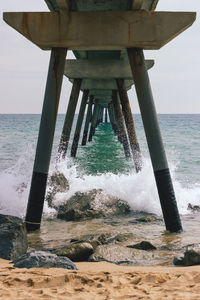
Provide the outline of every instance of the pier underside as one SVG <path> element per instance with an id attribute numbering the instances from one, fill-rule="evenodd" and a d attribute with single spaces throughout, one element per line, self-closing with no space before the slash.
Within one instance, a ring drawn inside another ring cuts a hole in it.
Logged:
<path id="1" fill-rule="evenodd" d="M 195 12 L 154 12 L 159 0 L 45 0 L 50 12 L 38 13 L 4 13 L 4 20 L 29 40 L 44 50 L 51 50 L 51 55 L 40 128 L 26 218 L 27 230 L 32 231 L 40 228 L 41 219 L 52 147 L 55 125 L 63 75 L 67 76 L 72 84 L 72 87 L 60 141 L 58 153 L 58 160 L 66 157 L 70 142 L 71 130 L 80 92 L 83 92 L 74 136 L 72 139 L 71 156 L 75 158 L 80 141 L 81 129 L 83 127 L 82 147 L 92 140 L 97 126 L 104 121 L 111 123 L 114 132 L 123 146 L 125 157 L 135 164 L 136 173 L 142 171 L 142 158 L 127 91 L 134 85 L 136 90 L 159 196 L 167 230 L 171 232 L 180 232 L 182 228 L 174 192 L 159 126 L 147 70 L 153 67 L 155 61 L 151 60 L 144 61 L 143 49 L 159 49 L 191 25 L 195 19 Z M 67 50 L 73 50 L 75 60 L 66 60 Z"/>

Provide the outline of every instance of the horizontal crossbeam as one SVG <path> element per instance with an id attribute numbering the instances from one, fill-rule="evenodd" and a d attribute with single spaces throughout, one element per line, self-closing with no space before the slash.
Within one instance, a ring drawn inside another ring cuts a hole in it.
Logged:
<path id="1" fill-rule="evenodd" d="M 42 49 L 47 50 L 53 48 L 66 48 L 74 50 L 120 50 L 126 48 L 133 47 L 147 49 L 159 49 L 187 28 L 192 25 L 196 17 L 196 13 L 192 12 L 169 12 L 135 11 L 117 11 L 95 12 L 69 12 L 67 13 L 51 12 L 14 12 L 4 13 L 3 17 L 8 24 Z"/>
<path id="2" fill-rule="evenodd" d="M 83 79 L 82 82 L 81 86 L 81 90 L 89 90 L 93 89 L 104 90 L 115 90 L 119 89 L 117 87 L 116 80 L 112 79 L 92 79 Z M 127 90 L 130 89 L 133 84 L 133 80 L 125 80 L 125 85 Z M 69 81 L 73 81 L 72 79 Z"/>
<path id="3" fill-rule="evenodd" d="M 72 78 L 93 79 L 109 79 L 122 78 L 128 80 L 132 80 L 133 78 L 129 62 L 128 60 L 117 60 L 113 59 L 107 60 L 100 60 L 96 59 L 86 60 L 82 60 L 68 59 L 70 60 L 66 60 L 65 66 L 64 73 L 68 78 Z M 145 61 L 147 69 L 150 69 L 154 64 L 154 60 L 147 60 Z"/>

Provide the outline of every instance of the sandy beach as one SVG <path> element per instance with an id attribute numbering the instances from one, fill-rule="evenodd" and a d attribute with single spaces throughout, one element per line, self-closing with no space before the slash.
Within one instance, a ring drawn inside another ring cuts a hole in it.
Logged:
<path id="1" fill-rule="evenodd" d="M 62 269 L 47 269 L 43 268 L 37 269 L 20 269 L 14 268 L 12 264 L 8 261 L 0 259 L 0 299 L 15 299 L 22 300 L 34 299 L 54 299 L 58 300 L 67 299 L 85 300 L 128 299 L 188 299 L 200 299 L 200 266 L 186 267 L 164 267 L 160 266 L 156 267 L 136 266 L 119 266 L 105 262 L 95 263 L 77 263 L 78 271 L 74 271 Z"/>

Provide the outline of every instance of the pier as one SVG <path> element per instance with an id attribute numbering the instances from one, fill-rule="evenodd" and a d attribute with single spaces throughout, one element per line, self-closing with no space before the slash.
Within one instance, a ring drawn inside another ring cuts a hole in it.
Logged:
<path id="1" fill-rule="evenodd" d="M 166 228 L 170 232 L 180 232 L 182 228 L 174 191 L 156 112 L 148 71 L 154 64 L 154 60 L 145 60 L 143 50 L 158 50 L 194 23 L 197 14 L 190 12 L 161 12 L 155 11 L 158 0 L 103 0 L 99 1 L 91 0 L 45 0 L 50 12 L 5 12 L 3 16 L 5 22 L 33 43 L 43 50 L 51 52 L 39 132 L 32 178 L 25 222 L 28 231 L 33 231 L 40 228 L 52 147 L 63 76 L 67 77 L 71 81 L 72 86 L 58 151 L 58 159 L 64 159 L 68 152 L 71 130 L 80 92 L 82 97 L 70 154 L 72 158 L 76 156 L 78 147 L 82 147 L 92 140 L 97 126 L 103 121 L 111 123 L 114 132 L 123 146 L 125 156 L 135 165 L 136 172 L 140 172 L 142 168 L 142 157 L 134 123 L 130 102 L 135 100 L 128 97 L 127 91 L 135 87 L 154 173 L 156 183 Z M 66 59 L 68 50 L 72 50 L 75 56 L 73 60 Z M 83 128 L 83 136 L 81 137 L 81 128 Z"/>

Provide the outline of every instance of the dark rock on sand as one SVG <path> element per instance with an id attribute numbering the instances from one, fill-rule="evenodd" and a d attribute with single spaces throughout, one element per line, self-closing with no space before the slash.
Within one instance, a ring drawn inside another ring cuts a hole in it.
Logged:
<path id="1" fill-rule="evenodd" d="M 54 207 L 53 202 L 55 195 L 60 192 L 65 192 L 69 190 L 69 184 L 67 179 L 65 178 L 64 174 L 58 172 L 54 172 L 50 177 L 48 180 L 48 184 L 49 188 L 46 197 L 46 201 L 47 199 L 48 204 L 50 207 Z"/>
<path id="2" fill-rule="evenodd" d="M 101 245 L 97 247 L 95 253 L 90 256 L 89 261 L 96 262 L 103 261 L 107 261 L 118 264 L 123 264 L 121 263 L 128 264 L 145 264 L 152 263 L 153 258 L 154 260 L 154 256 L 152 253 L 135 249 L 129 249 L 129 248 L 117 245 L 113 244 L 115 245 Z"/>
<path id="3" fill-rule="evenodd" d="M 129 214 L 130 210 L 129 205 L 125 202 L 115 197 L 108 195 L 102 190 L 97 190 L 95 189 L 88 192 L 82 193 L 83 192 L 78 192 L 73 196 L 64 204 L 59 206 L 57 218 L 62 219 L 68 221 L 75 221 L 84 220 L 109 216 Z"/>
<path id="4" fill-rule="evenodd" d="M 42 267 L 49 268 L 62 268 L 74 270 L 78 270 L 76 266 L 71 260 L 66 257 L 59 257 L 55 254 L 50 253 L 42 251 L 35 251 L 27 253 L 16 260 L 14 262 L 14 267 L 21 268 L 38 268 Z"/>
<path id="5" fill-rule="evenodd" d="M 24 223 L 20 218 L 12 216 L 4 215 L 0 215 L 0 257 L 4 259 L 13 260 L 26 253 L 28 244 L 27 241 L 27 236 L 26 229 Z"/>
<path id="6" fill-rule="evenodd" d="M 142 250 L 156 250 L 157 248 L 149 242 L 147 241 L 143 241 L 140 243 L 132 245 L 129 245 L 126 247 L 131 248 Z"/>
<path id="7" fill-rule="evenodd" d="M 175 257 L 173 261 L 173 264 L 176 265 L 190 266 L 195 265 L 200 265 L 200 252 L 197 252 L 193 250 L 188 250 L 184 252 L 184 256 L 182 257 Z"/>
<path id="8" fill-rule="evenodd" d="M 94 253 L 94 251 L 93 247 L 90 243 L 84 242 L 80 242 L 76 243 L 77 242 L 66 245 L 60 246 L 53 248 L 43 249 L 47 251 L 57 255 L 58 256 L 67 257 L 73 261 L 78 262 L 83 261 L 87 261 L 90 255 Z"/>

